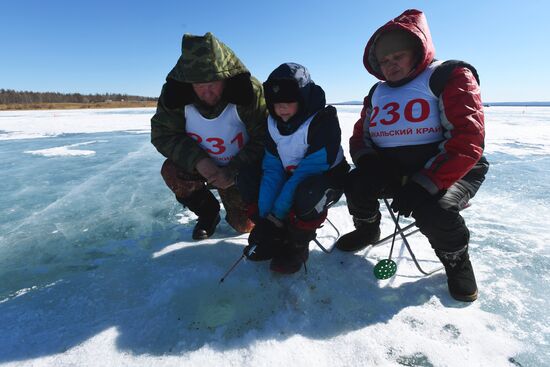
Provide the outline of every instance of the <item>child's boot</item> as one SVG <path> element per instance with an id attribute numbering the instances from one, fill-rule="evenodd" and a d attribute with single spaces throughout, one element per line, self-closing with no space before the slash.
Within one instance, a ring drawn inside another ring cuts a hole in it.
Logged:
<path id="1" fill-rule="evenodd" d="M 292 274 L 298 272 L 308 259 L 309 255 L 309 242 L 316 238 L 316 234 L 315 229 L 302 229 L 291 226 L 288 230 L 289 239 L 285 247 L 281 253 L 274 256 L 270 264 L 270 270 L 283 274 Z"/>

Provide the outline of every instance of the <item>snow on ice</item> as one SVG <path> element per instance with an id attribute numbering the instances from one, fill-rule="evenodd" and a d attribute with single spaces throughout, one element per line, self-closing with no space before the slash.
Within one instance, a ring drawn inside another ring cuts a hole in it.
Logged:
<path id="1" fill-rule="evenodd" d="M 471 252 L 481 297 L 473 305 L 456 302 L 448 295 L 444 273 L 422 277 L 399 241 L 392 257 L 399 264 L 396 277 L 382 282 L 373 277 L 374 264 L 388 255 L 389 245 L 352 254 L 322 252 L 312 244 L 308 272 L 286 277 L 270 274 L 267 263 L 242 262 L 221 285 L 218 280 L 241 254 L 247 235 L 238 235 L 223 221 L 213 238 L 198 243 L 190 240 L 195 216 L 178 205 L 158 174 L 163 159 L 149 142 L 149 120 L 155 110 L 149 109 L 0 112 L 0 165 L 4 176 L 0 188 L 0 364 L 10 366 L 118 365 L 145 366 L 288 366 L 293 365 L 344 366 L 550 366 L 549 298 L 550 274 L 549 233 L 550 107 L 489 107 L 486 112 L 486 154 L 492 165 L 486 181 L 470 208 L 463 212 L 472 232 Z M 426 270 L 440 265 L 425 239 L 418 234 L 410 240 L 416 255 Z M 360 112 L 359 106 L 338 106 L 345 152 L 352 127 Z M 328 214 L 342 233 L 353 229 L 344 198 Z M 320 230 L 319 239 L 327 245 L 334 241 L 334 231 L 327 225 Z M 387 212 L 383 216 L 382 233 L 392 233 L 394 227 Z"/>

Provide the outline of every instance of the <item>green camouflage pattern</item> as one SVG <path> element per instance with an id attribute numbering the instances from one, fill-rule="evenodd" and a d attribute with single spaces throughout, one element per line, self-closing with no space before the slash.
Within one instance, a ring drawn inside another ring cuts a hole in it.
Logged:
<path id="1" fill-rule="evenodd" d="M 204 178 L 198 175 L 189 174 L 181 170 L 168 159 L 164 162 L 161 170 L 161 174 L 168 188 L 175 194 L 176 198 L 184 199 L 190 197 L 194 193 L 205 188 L 212 188 L 206 182 Z M 225 189 L 217 189 L 221 200 L 224 206 L 226 212 L 225 221 L 239 233 L 249 233 L 255 225 L 249 218 L 248 215 L 247 205 L 243 200 L 236 186 L 235 185 Z"/>
<path id="2" fill-rule="evenodd" d="M 197 36 L 185 35 L 182 42 L 183 53 L 176 65 L 168 75 L 168 78 L 172 78 L 185 83 L 191 83 L 196 80 L 207 81 L 231 77 L 244 73 L 250 74 L 246 68 L 229 48 L 218 40 L 212 34 L 208 33 L 201 37 Z M 183 108 L 171 109 L 165 105 L 164 96 L 165 84 L 158 100 L 157 110 L 151 121 L 151 142 L 162 155 L 169 159 L 180 168 L 190 173 L 196 173 L 195 168 L 198 161 L 209 156 L 207 152 L 203 150 L 197 142 L 186 134 L 186 122 Z M 237 105 L 237 111 L 249 135 L 249 141 L 228 165 L 229 169 L 237 173 L 242 165 L 260 165 L 263 157 L 265 142 L 267 134 L 267 112 L 262 85 L 256 78 L 250 77 L 253 88 L 254 97 L 250 105 Z M 211 109 L 209 114 L 197 105 L 202 115 L 208 118 L 216 118 L 228 103 L 222 100 L 219 105 Z M 186 66 L 186 60 L 191 64 Z"/>
<path id="3" fill-rule="evenodd" d="M 267 117 L 268 113 L 264 97 L 263 88 L 262 84 L 255 78 L 251 77 L 252 84 L 255 97 L 250 105 L 246 106 L 237 106 L 237 111 L 246 128 L 249 135 L 249 140 L 245 147 L 239 151 L 229 164 L 228 168 L 237 173 L 241 167 L 248 165 L 261 165 L 265 149 L 265 145 L 268 133 L 267 128 Z"/>
<path id="4" fill-rule="evenodd" d="M 180 82 L 193 83 L 209 82 L 221 80 L 229 78 L 239 74 L 248 73 L 248 70 L 231 49 L 215 37 L 212 33 L 208 32 L 204 36 L 200 36 L 185 34 L 182 40 L 182 53 L 176 65 L 168 75 L 168 77 Z"/>
<path id="5" fill-rule="evenodd" d="M 239 233 L 248 233 L 254 228 L 254 224 L 248 216 L 247 206 L 244 202 L 236 186 L 232 186 L 226 189 L 218 189 L 219 195 L 225 209 L 226 213 L 225 219 L 227 223 Z"/>

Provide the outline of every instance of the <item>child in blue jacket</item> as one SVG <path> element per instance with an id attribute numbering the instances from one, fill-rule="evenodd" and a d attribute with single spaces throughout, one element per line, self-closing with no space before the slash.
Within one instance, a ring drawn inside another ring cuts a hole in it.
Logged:
<path id="1" fill-rule="evenodd" d="M 324 90 L 312 81 L 308 71 L 304 66 L 294 63 L 285 63 L 275 69 L 264 84 L 264 92 L 269 113 L 268 122 L 268 136 L 262 167 L 262 174 L 258 202 L 258 216 L 255 227 L 248 238 L 249 245 L 245 248 L 244 253 L 250 260 L 259 261 L 271 259 L 270 270 L 288 275 L 297 272 L 308 259 L 308 245 L 316 236 L 316 231 L 326 218 L 328 205 L 338 200 L 343 192 L 343 182 L 350 167 L 344 158 L 341 143 L 341 132 L 336 110 L 333 106 L 326 106 Z"/>

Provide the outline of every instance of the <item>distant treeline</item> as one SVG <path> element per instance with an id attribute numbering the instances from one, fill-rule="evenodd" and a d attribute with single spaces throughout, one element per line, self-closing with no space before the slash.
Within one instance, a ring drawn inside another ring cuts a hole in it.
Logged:
<path id="1" fill-rule="evenodd" d="M 0 104 L 22 104 L 45 103 L 93 103 L 104 102 L 123 101 L 127 102 L 136 101 L 155 101 L 156 98 L 113 93 L 97 94 L 64 93 L 50 92 L 18 91 L 7 89 L 0 89 Z"/>
<path id="2" fill-rule="evenodd" d="M 486 107 L 497 106 L 505 106 L 524 107 L 546 107 L 550 106 L 550 102 L 546 102 L 542 101 L 543 102 L 494 102 L 484 103 L 485 108 Z"/>

